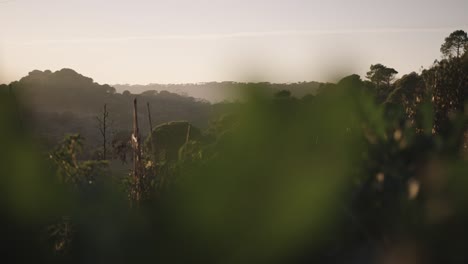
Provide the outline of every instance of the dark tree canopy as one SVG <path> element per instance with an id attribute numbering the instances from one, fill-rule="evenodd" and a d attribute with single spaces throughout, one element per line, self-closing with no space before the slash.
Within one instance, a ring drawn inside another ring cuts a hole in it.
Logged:
<path id="1" fill-rule="evenodd" d="M 338 85 L 357 86 L 362 86 L 362 81 L 360 76 L 356 74 L 352 74 L 354 75 L 347 76 L 342 79 L 338 82 Z"/>
<path id="2" fill-rule="evenodd" d="M 385 86 L 390 87 L 391 84 L 394 79 L 396 74 L 398 74 L 398 73 L 395 69 L 387 67 L 379 63 L 380 64 L 371 65 L 370 70 L 367 74 L 367 78 L 378 87 Z"/>
<path id="3" fill-rule="evenodd" d="M 276 93 L 275 92 L 275 97 L 280 98 L 287 98 L 291 97 L 291 92 L 287 90 L 282 90 L 280 91 Z"/>
<path id="4" fill-rule="evenodd" d="M 174 121 L 157 126 L 153 131 L 151 137 L 147 138 L 145 143 L 147 148 L 149 149 L 153 146 L 158 150 L 154 152 L 155 157 L 159 160 L 164 160 L 175 161 L 178 159 L 179 149 L 186 143 L 187 139 L 191 140 L 200 139 L 201 135 L 201 131 L 199 129 L 188 122 L 184 121 Z"/>
<path id="5" fill-rule="evenodd" d="M 468 48 L 468 36 L 466 32 L 462 30 L 457 30 L 452 33 L 446 38 L 444 43 L 442 45 L 440 50 L 445 57 L 454 58 L 452 57 L 460 58 L 465 53 Z"/>

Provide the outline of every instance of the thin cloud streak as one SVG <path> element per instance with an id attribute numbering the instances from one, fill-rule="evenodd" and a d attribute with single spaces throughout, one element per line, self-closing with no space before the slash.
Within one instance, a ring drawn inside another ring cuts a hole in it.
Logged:
<path id="1" fill-rule="evenodd" d="M 269 37 L 280 37 L 278 36 L 289 37 L 335 35 L 365 34 L 394 33 L 427 33 L 448 32 L 457 29 L 467 28 L 468 26 L 459 26 L 461 27 L 439 28 L 393 28 L 371 29 L 367 29 L 331 30 L 302 30 L 280 31 L 250 32 L 242 32 L 223 34 L 210 34 L 188 35 L 166 35 L 144 36 L 114 37 L 106 38 L 89 38 L 36 40 L 25 42 L 8 42 L 5 44 L 16 45 L 39 45 L 43 44 L 78 43 L 107 43 L 116 42 L 139 41 L 168 40 L 208 40 L 225 39 L 246 38 Z"/>

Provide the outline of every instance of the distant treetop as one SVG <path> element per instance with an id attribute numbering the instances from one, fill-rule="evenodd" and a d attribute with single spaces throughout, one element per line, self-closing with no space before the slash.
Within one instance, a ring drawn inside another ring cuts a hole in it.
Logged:
<path id="1" fill-rule="evenodd" d="M 468 36 L 466 32 L 462 30 L 457 30 L 452 33 L 446 38 L 444 43 L 442 45 L 440 50 L 445 57 L 451 58 L 455 57 L 456 58 L 460 58 L 467 51 L 468 47 Z"/>

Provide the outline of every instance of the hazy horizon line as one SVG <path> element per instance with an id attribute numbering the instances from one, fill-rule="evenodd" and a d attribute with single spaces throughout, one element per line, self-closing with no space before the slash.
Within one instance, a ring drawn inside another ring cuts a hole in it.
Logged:
<path id="1" fill-rule="evenodd" d="M 309 80 L 311 81 L 292 81 L 284 82 L 262 81 L 233 81 L 226 80 L 224 81 L 212 81 L 190 82 L 185 82 L 163 83 L 155 83 L 139 84 L 121 83 L 107 84 L 111 86 L 117 85 L 122 86 L 141 86 L 160 85 L 164 86 L 165 85 L 200 85 L 214 83 L 228 83 L 249 84 L 260 84 L 264 83 L 275 84 L 290 84 L 311 83 L 328 83 L 326 82 Z"/>

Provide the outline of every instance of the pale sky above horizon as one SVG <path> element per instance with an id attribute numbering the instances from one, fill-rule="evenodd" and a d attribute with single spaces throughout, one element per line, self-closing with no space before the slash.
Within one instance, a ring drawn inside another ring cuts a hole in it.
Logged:
<path id="1" fill-rule="evenodd" d="M 101 83 L 116 84 L 178 83 L 216 81 L 268 81 L 272 82 L 331 81 L 338 77 L 353 73 L 364 74 L 371 64 L 380 63 L 393 67 L 403 74 L 428 66 L 436 59 L 440 58 L 439 48 L 446 36 L 456 29 L 468 30 L 468 0 L 396 0 L 392 1 L 372 0 L 308 0 L 126 0 L 0 0 L 0 83 L 7 83 L 19 79 L 35 69 L 41 70 L 71 68 Z"/>

